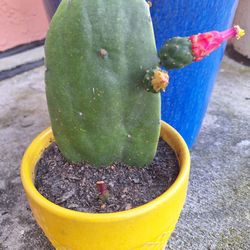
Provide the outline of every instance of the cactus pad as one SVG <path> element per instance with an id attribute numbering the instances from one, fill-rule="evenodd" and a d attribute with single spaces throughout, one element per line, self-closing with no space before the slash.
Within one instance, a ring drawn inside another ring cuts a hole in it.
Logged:
<path id="1" fill-rule="evenodd" d="M 118 160 L 131 165 L 142 166 L 152 161 L 156 153 L 160 130 L 160 95 L 145 91 L 142 82 L 147 69 L 156 67 L 159 63 L 148 5 L 145 0 L 98 0 L 94 1 L 84 0 L 77 0 L 71 1 L 63 0 L 51 23 L 46 42 L 46 94 L 53 132 L 57 143 L 61 151 L 68 160 L 75 162 L 85 160 L 97 166 L 106 165 Z"/>
<path id="2" fill-rule="evenodd" d="M 161 49 L 159 53 L 160 60 L 162 65 L 169 69 L 178 68 L 176 69 L 181 68 L 193 62 L 193 57 L 191 47 L 192 45 L 188 38 L 176 37 L 171 39 L 161 48 Z"/>
<path id="3" fill-rule="evenodd" d="M 146 91 L 154 93 L 157 93 L 161 91 L 165 91 L 165 90 L 168 85 L 169 81 L 169 77 L 167 72 L 162 70 L 158 67 L 155 69 L 147 70 L 145 75 L 144 78 L 143 83 Z"/>

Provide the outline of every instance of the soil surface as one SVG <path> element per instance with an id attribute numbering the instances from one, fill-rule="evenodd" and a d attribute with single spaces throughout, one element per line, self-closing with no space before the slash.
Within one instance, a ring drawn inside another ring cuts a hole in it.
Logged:
<path id="1" fill-rule="evenodd" d="M 74 164 L 67 161 L 63 156 L 55 143 L 52 143 L 44 152 L 37 165 L 37 169 L 35 185 L 39 192 L 50 201 L 63 207 L 78 211 L 97 213 L 106 213 L 127 210 L 139 206 L 148 202 L 159 196 L 170 187 L 175 180 L 179 172 L 179 168 L 178 161 L 173 151 L 164 141 L 160 139 L 156 155 L 154 161 L 149 165 L 143 168 L 132 167 L 119 162 L 117 162 L 109 166 L 97 169 L 85 162 L 78 164 Z M 108 199 L 105 201 L 98 191 L 97 183 L 103 181 L 108 191 Z"/>

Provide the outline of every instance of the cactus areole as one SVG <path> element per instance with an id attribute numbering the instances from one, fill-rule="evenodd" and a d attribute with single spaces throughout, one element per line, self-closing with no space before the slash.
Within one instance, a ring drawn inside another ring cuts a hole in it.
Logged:
<path id="1" fill-rule="evenodd" d="M 158 58 L 148 3 L 144 0 L 63 0 L 52 20 L 45 44 L 46 62 L 46 94 L 53 132 L 57 143 L 61 151 L 67 159 L 74 162 L 87 161 L 96 166 L 106 165 L 116 161 L 121 161 L 127 164 L 138 166 L 144 166 L 152 161 L 156 152 L 160 131 L 160 91 L 164 91 L 168 83 L 168 73 L 159 68 L 160 64 L 168 69 L 175 68 L 180 68 L 194 61 L 198 61 L 215 49 L 225 40 L 232 37 L 240 37 L 245 33 L 238 26 L 223 32 L 209 32 L 186 38 L 174 38 L 165 44 L 161 50 Z"/>
<path id="2" fill-rule="evenodd" d="M 160 95 L 146 91 L 141 83 L 147 69 L 156 67 L 159 62 L 157 55 L 153 30 L 148 5 L 145 0 L 100 0 L 96 1 L 82 0 L 63 0 L 51 23 L 46 42 L 46 94 L 53 131 L 57 144 L 66 158 L 74 162 L 85 160 L 97 166 L 109 164 L 115 161 L 119 160 L 131 165 L 142 166 L 152 161 L 156 152 L 160 129 Z"/>

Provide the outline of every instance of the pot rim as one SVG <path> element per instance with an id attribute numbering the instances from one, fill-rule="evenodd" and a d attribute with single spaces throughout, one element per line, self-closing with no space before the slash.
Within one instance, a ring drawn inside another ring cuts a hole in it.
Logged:
<path id="1" fill-rule="evenodd" d="M 189 150 L 184 140 L 176 130 L 168 124 L 162 121 L 161 126 L 162 132 L 167 130 L 170 140 L 166 143 L 170 144 L 171 140 L 175 139 L 179 146 L 179 150 L 176 154 L 180 165 L 180 171 L 174 183 L 163 193 L 159 196 L 145 204 L 128 210 L 109 213 L 97 213 L 81 212 L 62 207 L 50 201 L 40 194 L 33 184 L 33 174 L 35 166 L 32 162 L 32 158 L 37 154 L 41 155 L 45 147 L 45 143 L 48 137 L 54 139 L 51 127 L 48 128 L 41 132 L 31 143 L 26 150 L 22 159 L 21 166 L 21 180 L 26 193 L 29 199 L 55 214 L 60 215 L 80 220 L 95 222 L 115 221 L 124 220 L 124 219 L 142 215 L 151 211 L 160 204 L 165 202 L 175 195 L 188 177 L 190 168 L 190 155 Z M 179 155 L 182 155 L 182 163 L 180 163 Z"/>

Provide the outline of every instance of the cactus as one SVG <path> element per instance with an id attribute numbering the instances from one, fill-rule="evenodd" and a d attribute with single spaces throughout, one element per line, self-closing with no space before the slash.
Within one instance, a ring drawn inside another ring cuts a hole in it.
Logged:
<path id="1" fill-rule="evenodd" d="M 98 0 L 94 1 L 84 0 L 63 0 L 51 23 L 45 44 L 46 62 L 46 90 L 47 100 L 53 133 L 60 150 L 67 159 L 74 162 L 87 161 L 98 167 L 118 161 L 137 166 L 144 166 L 152 161 L 156 152 L 160 131 L 160 91 L 165 89 L 168 83 L 168 73 L 158 68 L 160 62 L 168 68 L 169 66 L 182 67 L 195 59 L 194 54 L 190 54 L 192 50 L 192 39 L 186 40 L 174 38 L 169 49 L 164 46 L 158 58 L 148 4 L 143 0 Z M 179 50 L 174 49 L 178 44 Z M 166 51 L 168 57 L 164 56 Z"/>
<path id="2" fill-rule="evenodd" d="M 238 26 L 234 26 L 234 27 L 223 32 L 213 31 L 187 37 L 177 37 L 173 38 L 166 42 L 166 43 L 161 49 L 159 55 L 162 65 L 169 69 L 177 68 L 181 68 L 195 61 L 199 61 L 216 49 L 225 41 L 231 38 L 235 37 L 238 39 L 244 35 L 244 31 Z"/>
<path id="3" fill-rule="evenodd" d="M 100 0 L 96 1 L 82 0 L 67 1 L 63 0 L 51 23 L 46 42 L 46 93 L 53 132 L 57 143 L 62 153 L 70 160 L 76 162 L 86 160 L 97 166 L 109 164 L 117 160 L 133 165 L 142 166 L 151 161 L 155 154 L 160 131 L 160 94 L 155 94 L 145 91 L 141 83 L 147 69 L 154 68 L 159 64 L 148 4 L 143 0 Z"/>
<path id="4" fill-rule="evenodd" d="M 168 85 L 169 81 L 169 77 L 167 72 L 163 70 L 161 70 L 158 66 L 157 68 L 149 70 L 147 70 L 143 80 L 144 87 L 146 91 L 154 93 L 157 93 L 161 91 L 165 91 L 165 90 Z"/>

